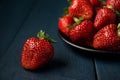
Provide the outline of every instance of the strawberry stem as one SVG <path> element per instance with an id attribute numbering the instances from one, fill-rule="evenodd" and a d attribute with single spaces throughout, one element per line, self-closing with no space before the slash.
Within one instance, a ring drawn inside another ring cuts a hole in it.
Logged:
<path id="1" fill-rule="evenodd" d="M 63 11 L 64 9 L 63 15 L 68 15 L 68 7 L 64 7 L 64 8 Z"/>
<path id="2" fill-rule="evenodd" d="M 118 29 L 118 35 L 120 38 L 120 22 L 117 27 Z"/>
<path id="3" fill-rule="evenodd" d="M 47 34 L 45 34 L 45 32 L 41 30 L 40 30 L 37 35 L 37 36 L 40 40 L 43 39 L 44 39 L 50 42 L 54 43 L 57 42 L 53 39 Z"/>
<path id="4" fill-rule="evenodd" d="M 106 8 L 108 8 L 114 11 L 113 7 L 111 5 L 107 5 Z"/>
<path id="5" fill-rule="evenodd" d="M 84 19 L 83 15 L 82 17 L 79 18 L 75 17 L 73 19 L 75 23 L 69 26 L 66 27 L 70 28 L 73 28 L 77 25 L 81 23 Z"/>
<path id="6" fill-rule="evenodd" d="M 74 20 L 77 24 L 81 23 L 84 19 L 84 17 L 77 18 L 75 17 L 73 18 Z"/>
<path id="7" fill-rule="evenodd" d="M 69 3 L 70 5 L 72 2 L 72 0 L 67 0 Z"/>
<path id="8" fill-rule="evenodd" d="M 37 35 L 37 38 L 42 39 L 44 39 L 45 35 L 45 32 L 41 30 L 40 30 Z"/>
<path id="9" fill-rule="evenodd" d="M 64 7 L 63 10 L 63 17 L 65 15 L 69 15 L 68 8 L 70 7 Z M 69 4 L 70 6 L 72 2 L 72 0 L 67 0 Z"/>
<path id="10" fill-rule="evenodd" d="M 106 8 L 108 8 L 112 10 L 116 15 L 118 17 L 120 17 L 120 13 L 116 10 L 110 5 L 107 5 Z"/>

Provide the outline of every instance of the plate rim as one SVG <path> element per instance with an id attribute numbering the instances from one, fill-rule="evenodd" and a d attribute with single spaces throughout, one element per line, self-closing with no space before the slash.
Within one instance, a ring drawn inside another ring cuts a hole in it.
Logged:
<path id="1" fill-rule="evenodd" d="M 94 52 L 98 53 L 99 51 L 99 53 L 110 54 L 120 54 L 120 51 L 112 51 L 104 50 L 100 50 L 89 48 L 88 48 L 75 44 L 69 40 L 65 38 L 66 37 L 62 34 L 63 33 L 59 31 L 61 30 L 58 30 L 58 34 L 63 41 L 68 44 L 74 47 L 85 51 L 93 52 L 96 53 Z"/>

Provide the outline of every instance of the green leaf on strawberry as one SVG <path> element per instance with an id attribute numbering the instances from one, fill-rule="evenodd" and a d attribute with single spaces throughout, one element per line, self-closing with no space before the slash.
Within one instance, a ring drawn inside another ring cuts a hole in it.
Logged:
<path id="1" fill-rule="evenodd" d="M 82 17 L 78 18 L 75 17 L 73 18 L 76 23 L 77 24 L 81 23 L 84 19 L 83 15 Z"/>
<path id="2" fill-rule="evenodd" d="M 120 38 L 120 22 L 117 27 L 118 29 L 118 35 Z"/>
<path id="3" fill-rule="evenodd" d="M 73 18 L 73 19 L 75 23 L 73 24 L 68 26 L 68 28 L 73 28 L 77 25 L 81 23 L 83 20 L 84 22 L 84 17 L 83 16 L 78 18 L 76 17 Z"/>
<path id="4" fill-rule="evenodd" d="M 37 35 L 38 38 L 40 39 L 44 39 L 49 41 L 50 42 L 54 43 L 57 42 L 53 39 L 47 34 L 45 34 L 45 32 L 41 30 L 40 30 Z"/>
<path id="5" fill-rule="evenodd" d="M 68 7 L 64 7 L 63 10 L 64 10 L 63 15 L 68 15 Z"/>
<path id="6" fill-rule="evenodd" d="M 69 14 L 68 9 L 68 7 L 64 7 L 63 10 L 63 12 L 64 10 L 63 15 L 68 15 Z M 72 2 L 72 0 L 67 0 L 69 4 L 69 6 Z"/>
<path id="7" fill-rule="evenodd" d="M 72 2 L 72 0 L 67 0 L 69 3 L 70 5 Z"/>

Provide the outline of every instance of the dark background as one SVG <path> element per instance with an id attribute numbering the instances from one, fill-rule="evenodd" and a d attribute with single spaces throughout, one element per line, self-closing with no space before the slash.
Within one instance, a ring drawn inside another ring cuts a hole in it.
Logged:
<path id="1" fill-rule="evenodd" d="M 117 58 L 113 56 L 110 57 L 103 55 L 100 57 L 97 55 L 93 56 L 91 52 L 86 52 L 75 48 L 70 46 L 62 41 L 58 35 L 58 21 L 61 16 L 62 16 L 63 12 L 63 8 L 68 5 L 67 0 L 1 0 L 0 3 L 0 80 L 119 80 L 120 78 L 120 59 L 118 56 Z M 23 45 L 27 38 L 32 37 L 36 37 L 37 32 L 41 29 L 45 31 L 53 38 L 58 41 L 57 42 L 56 44 L 53 44 L 55 48 L 55 54 L 53 60 L 43 68 L 36 71 L 29 71 L 22 68 L 20 62 L 21 52 Z"/>

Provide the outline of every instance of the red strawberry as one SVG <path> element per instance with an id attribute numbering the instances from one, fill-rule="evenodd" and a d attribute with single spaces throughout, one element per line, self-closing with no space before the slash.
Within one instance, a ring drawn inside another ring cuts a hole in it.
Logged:
<path id="1" fill-rule="evenodd" d="M 24 45 L 23 48 L 21 58 L 21 63 L 22 65 L 25 69 L 34 70 L 39 68 L 42 67 L 52 59 L 54 54 L 54 48 L 50 42 L 49 41 L 51 40 L 49 36 L 48 35 L 44 36 L 44 32 L 42 31 L 41 30 L 38 34 L 39 39 L 37 38 L 32 37 L 32 38 L 27 39 L 27 40 Z"/>
<path id="2" fill-rule="evenodd" d="M 69 29 L 68 27 L 74 23 L 74 21 L 72 17 L 68 15 L 64 16 L 63 17 L 59 19 L 58 26 L 59 29 L 64 35 L 69 36 L 70 27 Z"/>
<path id="3" fill-rule="evenodd" d="M 93 7 L 100 6 L 100 3 L 102 3 L 98 0 L 90 0 L 90 4 L 91 3 Z"/>
<path id="4" fill-rule="evenodd" d="M 120 0 L 107 0 L 106 3 L 107 5 L 111 5 L 114 9 L 120 12 Z"/>
<path id="5" fill-rule="evenodd" d="M 70 34 L 70 38 L 74 43 L 86 46 L 91 46 L 94 34 L 94 30 L 93 23 L 89 20 L 85 20 L 83 21 L 75 26 L 73 26 L 75 27 L 71 29 Z"/>
<path id="6" fill-rule="evenodd" d="M 108 8 L 104 8 L 100 9 L 96 15 L 94 22 L 94 27 L 98 30 L 99 30 L 103 27 L 109 24 L 115 23 L 116 17 L 115 13 L 110 9 Z"/>
<path id="7" fill-rule="evenodd" d="M 104 27 L 95 34 L 94 38 L 93 45 L 95 49 L 110 50 L 120 50 L 120 23 L 117 30 L 117 26 L 114 24 L 110 24 Z"/>
<path id="8" fill-rule="evenodd" d="M 72 2 L 69 8 L 69 14 L 74 17 L 78 17 L 78 18 L 83 16 L 85 19 L 91 19 L 93 15 L 93 12 L 92 7 L 89 1 L 90 0 L 72 0 Z"/>

